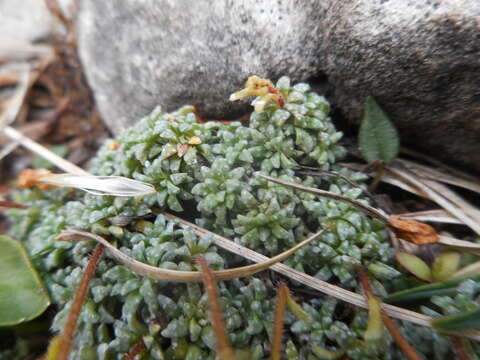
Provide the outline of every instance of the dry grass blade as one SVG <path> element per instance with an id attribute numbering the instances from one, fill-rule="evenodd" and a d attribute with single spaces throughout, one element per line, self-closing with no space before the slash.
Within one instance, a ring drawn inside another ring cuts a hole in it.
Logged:
<path id="1" fill-rule="evenodd" d="M 116 248 L 101 236 L 88 232 L 73 229 L 69 229 L 62 232 L 58 237 L 59 240 L 67 241 L 71 241 L 88 239 L 93 240 L 105 246 L 112 257 L 133 272 L 146 277 L 156 280 L 175 282 L 202 282 L 202 272 L 171 270 L 152 266 L 133 259 Z M 317 238 L 323 233 L 323 229 L 290 249 L 272 258 L 267 258 L 263 261 L 255 264 L 230 269 L 215 271 L 213 273 L 218 281 L 230 280 L 235 278 L 249 276 L 267 269 L 273 265 L 286 259 L 296 251 Z"/>
<path id="2" fill-rule="evenodd" d="M 462 277 L 475 275 L 480 273 L 480 261 L 477 261 L 459 270 L 454 274 L 451 277 L 452 279 L 456 278 L 460 278 Z"/>
<path id="3" fill-rule="evenodd" d="M 89 284 L 94 275 L 96 267 L 100 259 L 104 249 L 104 245 L 98 244 L 95 249 L 86 267 L 79 286 L 75 293 L 74 299 L 69 312 L 68 317 L 61 334 L 59 338 L 56 360 L 66 360 L 73 346 L 74 336 L 76 329 L 77 321 L 79 316 L 88 291 Z"/>
<path id="4" fill-rule="evenodd" d="M 19 145 L 20 144 L 16 141 L 11 141 L 3 147 L 0 151 L 0 161 L 7 156 L 16 149 Z"/>
<path id="5" fill-rule="evenodd" d="M 480 244 L 475 243 L 468 241 L 461 240 L 445 236 L 440 236 L 439 241 L 438 243 L 443 245 L 452 247 L 458 250 L 475 254 L 480 255 Z"/>
<path id="6" fill-rule="evenodd" d="M 320 292 L 359 307 L 367 309 L 368 306 L 363 296 L 344 289 L 313 277 L 282 264 L 274 264 L 270 269 Z M 259 262 L 266 261 L 268 257 L 235 243 L 219 235 L 213 233 L 192 223 L 182 219 L 172 214 L 164 213 L 166 218 L 177 221 L 182 224 L 191 228 L 199 235 L 204 235 L 209 234 L 213 236 L 213 241 L 216 245 L 252 261 Z M 387 304 L 382 304 L 383 310 L 390 316 L 402 320 L 408 321 L 421 326 L 431 327 L 430 322 L 432 318 L 428 316 L 395 306 Z M 471 339 L 480 341 L 480 331 L 468 331 L 460 334 L 460 335 Z"/>
<path id="7" fill-rule="evenodd" d="M 399 162 L 413 172 L 421 177 L 440 182 L 453 185 L 464 188 L 470 190 L 474 192 L 480 193 L 480 189 L 479 180 L 473 181 L 463 179 L 449 174 L 445 172 L 441 172 L 433 168 L 423 165 L 417 164 L 411 161 L 398 159 L 398 163 Z"/>
<path id="8" fill-rule="evenodd" d="M 404 181 L 397 178 L 397 177 L 393 176 L 388 172 L 388 168 L 386 168 L 386 173 L 382 176 L 381 181 L 397 187 L 401 189 L 419 196 L 429 199 L 429 197 L 418 189 L 412 186 Z M 340 163 L 340 165 L 350 169 L 360 171 L 364 170 L 364 165 L 357 163 Z"/>
<path id="9" fill-rule="evenodd" d="M 226 329 L 220 304 L 220 300 L 218 295 L 216 278 L 213 271 L 209 267 L 205 258 L 201 255 L 196 257 L 196 261 L 200 268 L 203 282 L 208 298 L 209 308 L 211 315 L 212 325 L 216 340 L 216 348 L 217 356 L 222 360 L 236 360 L 235 355 L 230 343 Z"/>
<path id="10" fill-rule="evenodd" d="M 66 160 L 34 141 L 30 139 L 11 127 L 8 126 L 3 129 L 5 134 L 14 141 L 18 141 L 21 145 L 47 160 L 51 162 L 64 171 L 72 174 L 85 175 L 89 175 L 89 173 L 77 166 Z"/>
<path id="11" fill-rule="evenodd" d="M 456 218 L 451 215 L 443 209 L 438 209 L 436 210 L 432 210 L 404 213 L 397 215 L 402 218 L 407 219 L 413 219 L 418 221 L 433 222 L 452 224 L 464 224 Z"/>
<path id="12" fill-rule="evenodd" d="M 383 310 L 380 310 L 381 315 L 383 323 L 387 328 L 397 345 L 402 351 L 406 357 L 410 360 L 422 360 L 422 358 L 412 346 L 408 342 L 403 336 L 398 328 L 392 320 L 388 316 Z M 364 291 L 367 297 L 375 298 L 371 286 L 367 277 L 364 271 L 360 271 L 360 281 L 362 285 Z"/>
<path id="13" fill-rule="evenodd" d="M 425 161 L 445 171 L 445 173 L 454 174 L 458 177 L 461 178 L 472 181 L 477 181 L 479 180 L 469 174 L 462 172 L 455 168 L 446 165 L 437 159 L 416 151 L 402 147 L 400 152 Z"/>
<path id="14" fill-rule="evenodd" d="M 288 187 L 301 191 L 337 200 L 347 203 L 364 212 L 386 223 L 390 223 L 388 217 L 378 210 L 373 207 L 353 199 L 337 194 L 327 191 L 313 188 L 290 182 L 285 181 L 277 178 L 271 177 L 257 172 L 253 175 L 255 175 L 269 181 Z"/>
<path id="15" fill-rule="evenodd" d="M 442 195 L 451 202 L 464 212 L 467 216 L 471 217 L 475 221 L 480 222 L 480 210 L 467 201 L 452 190 L 447 186 L 438 182 L 430 180 L 424 180 L 425 184 L 434 190 L 438 193 Z"/>
<path id="16" fill-rule="evenodd" d="M 282 351 L 282 340 L 284 325 L 285 310 L 289 293 L 289 289 L 285 283 L 281 283 L 278 288 L 277 293 L 277 299 L 276 304 L 273 331 L 273 336 L 270 360 L 280 360 Z"/>
<path id="17" fill-rule="evenodd" d="M 451 201 L 452 197 L 448 198 L 444 195 L 453 193 L 446 187 L 428 180 L 421 181 L 419 178 L 412 174 L 407 170 L 389 166 L 388 171 L 392 174 L 416 187 L 427 195 L 430 199 L 434 201 L 450 213 L 456 217 L 478 234 L 480 234 L 480 221 L 475 220 L 465 212 L 466 207 L 462 208 Z M 441 189 L 445 191 L 439 192 L 436 191 Z M 435 187 L 435 189 L 431 187 Z"/>

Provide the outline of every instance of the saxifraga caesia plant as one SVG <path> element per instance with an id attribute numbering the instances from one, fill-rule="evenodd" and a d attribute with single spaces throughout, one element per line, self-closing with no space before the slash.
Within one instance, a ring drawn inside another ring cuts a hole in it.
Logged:
<path id="1" fill-rule="evenodd" d="M 283 77 L 274 85 L 258 77 L 248 81 L 245 89 L 232 96 L 233 100 L 252 95 L 257 96 L 248 127 L 240 123 L 198 122 L 193 107 L 186 106 L 173 113 L 156 110 L 118 138 L 107 142 L 94 160 L 90 173 L 102 176 L 121 176 L 152 184 L 158 193 L 134 198 L 92 195 L 60 189 L 44 191 L 33 189 L 16 193 L 14 201 L 29 205 L 28 209 L 10 210 L 13 236 L 22 241 L 47 287 L 58 312 L 52 325 L 53 332 L 61 329 L 69 310 L 74 292 L 94 244 L 87 242 L 67 242 L 56 239 L 62 230 L 73 228 L 99 234 L 128 256 L 153 266 L 176 270 L 198 270 L 193 258 L 201 253 L 214 271 L 242 265 L 242 259 L 215 247 L 208 236 L 199 236 L 191 229 L 161 215 L 162 208 L 193 218 L 199 225 L 270 257 L 288 249 L 322 228 L 327 231 L 316 241 L 301 249 L 285 261 L 287 265 L 311 275 L 353 289 L 360 289 L 354 275 L 359 266 L 365 265 L 376 280 L 371 284 L 380 297 L 392 289 L 392 280 L 403 276 L 396 268 L 386 228 L 382 222 L 366 217 L 350 205 L 288 188 L 253 175 L 257 172 L 287 181 L 328 190 L 368 203 L 361 190 L 340 178 L 303 176 L 295 171 L 300 164 L 337 172 L 356 182 L 366 180 L 365 174 L 344 169 L 334 162 L 346 153 L 338 143 L 341 138 L 328 116 L 329 106 L 325 98 L 311 91 L 307 84 L 290 85 L 290 79 Z M 209 315 L 207 298 L 198 283 L 174 284 L 141 277 L 106 256 L 100 260 L 80 317 L 71 359 L 121 359 L 137 344 L 144 342 L 144 359 L 215 359 L 215 340 Z M 403 357 L 388 335 L 377 341 L 364 341 L 363 334 L 367 326 L 367 313 L 319 295 L 303 303 L 296 312 L 290 309 L 285 315 L 285 357 L 315 359 L 345 355 L 353 359 L 394 359 Z M 264 359 L 269 357 L 274 311 L 274 287 L 270 280 L 249 277 L 219 283 L 219 294 L 230 342 L 235 349 L 248 351 L 251 359 Z M 403 323 L 403 334 L 425 357 L 443 359 L 451 352 L 448 341 L 431 329 Z M 22 358 L 21 350 L 12 350 L 2 353 L 4 359 Z M 453 306 L 446 300 L 437 300 L 436 305 Z"/>

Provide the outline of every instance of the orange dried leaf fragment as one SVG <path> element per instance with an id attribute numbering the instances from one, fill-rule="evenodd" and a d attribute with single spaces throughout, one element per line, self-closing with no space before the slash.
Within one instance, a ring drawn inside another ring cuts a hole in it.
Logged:
<path id="1" fill-rule="evenodd" d="M 48 169 L 25 169 L 18 175 L 17 179 L 17 183 L 19 187 L 24 188 L 28 188 L 37 187 L 42 190 L 48 190 L 54 187 L 40 182 L 41 178 L 52 174 Z"/>
<path id="2" fill-rule="evenodd" d="M 402 239 L 420 245 L 426 244 L 435 243 L 439 241 L 439 236 L 433 227 L 427 224 L 423 223 L 413 220 L 402 219 L 401 217 L 394 215 L 389 215 L 389 224 L 393 229 L 396 235 Z"/>

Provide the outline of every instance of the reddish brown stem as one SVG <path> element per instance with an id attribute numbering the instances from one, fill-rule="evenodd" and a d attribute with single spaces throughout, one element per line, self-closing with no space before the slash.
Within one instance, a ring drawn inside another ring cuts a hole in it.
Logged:
<path id="1" fill-rule="evenodd" d="M 236 359 L 228 338 L 217 291 L 217 281 L 206 260 L 203 256 L 197 256 L 196 261 L 200 268 L 206 293 L 208 297 L 209 306 L 211 314 L 213 330 L 216 338 L 217 352 L 218 357 L 223 360 L 231 360 Z"/>
<path id="2" fill-rule="evenodd" d="M 276 304 L 275 313 L 273 333 L 273 337 L 270 360 L 281 360 L 282 338 L 284 326 L 284 321 L 285 309 L 288 296 L 289 292 L 288 288 L 285 283 L 281 283 L 278 288 L 277 293 L 277 300 Z"/>
<path id="3" fill-rule="evenodd" d="M 404 354 L 409 360 L 422 360 L 422 358 L 412 346 L 408 342 L 403 336 L 398 328 L 391 318 L 387 315 L 382 308 L 380 311 L 382 318 L 383 323 L 398 346 Z M 375 297 L 373 292 L 369 281 L 364 271 L 362 269 L 359 274 L 360 281 L 362 285 L 366 297 Z"/>
<path id="4" fill-rule="evenodd" d="M 72 347 L 78 318 L 88 291 L 89 284 L 95 273 L 95 269 L 99 261 L 104 250 L 104 246 L 102 244 L 98 244 L 95 248 L 91 257 L 86 267 L 78 288 L 75 294 L 68 317 L 59 340 L 57 360 L 65 360 L 67 359 Z"/>
<path id="5" fill-rule="evenodd" d="M 14 202 L 8 201 L 4 201 L 0 200 L 0 207 L 9 208 L 23 209 L 27 209 L 29 207 L 21 204 L 18 204 Z"/>
<path id="6" fill-rule="evenodd" d="M 146 350 L 146 347 L 143 341 L 140 341 L 131 348 L 129 352 L 124 358 L 124 360 L 134 360 L 137 355 L 138 355 L 145 350 Z"/>
<path id="7" fill-rule="evenodd" d="M 450 341 L 453 347 L 455 353 L 457 357 L 457 359 L 462 360 L 473 360 L 473 358 L 468 352 L 466 349 L 464 344 L 461 338 L 456 336 L 450 336 Z"/>

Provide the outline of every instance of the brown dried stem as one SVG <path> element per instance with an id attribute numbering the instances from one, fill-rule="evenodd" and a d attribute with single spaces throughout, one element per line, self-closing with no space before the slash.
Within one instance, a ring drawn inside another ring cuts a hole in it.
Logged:
<path id="1" fill-rule="evenodd" d="M 408 342 L 403 336 L 398 328 L 394 322 L 386 313 L 382 308 L 380 311 L 382 318 L 383 323 L 398 346 L 409 360 L 422 360 L 422 358 L 412 346 Z M 367 297 L 375 297 L 372 288 L 368 279 L 364 271 L 362 270 L 359 275 L 360 281 L 363 289 Z"/>
<path id="2" fill-rule="evenodd" d="M 57 360 L 66 360 L 68 357 L 73 345 L 77 322 L 79 316 L 89 288 L 89 284 L 95 273 L 95 270 L 103 252 L 104 248 L 103 244 L 98 244 L 95 248 L 93 253 L 86 267 L 79 286 L 75 294 L 69 313 L 67 320 L 65 324 L 59 340 Z"/>
<path id="3" fill-rule="evenodd" d="M 216 338 L 216 350 L 218 357 L 222 360 L 235 360 L 236 358 L 233 349 L 230 344 L 223 317 L 219 297 L 217 291 L 217 281 L 205 258 L 201 255 L 196 258 L 196 263 L 200 266 L 203 282 L 208 298 L 213 330 Z"/>
<path id="4" fill-rule="evenodd" d="M 273 338 L 271 350 L 270 360 L 281 360 L 282 342 L 282 338 L 284 327 L 285 308 L 286 308 L 287 299 L 289 295 L 289 289 L 285 283 L 281 283 L 278 288 L 277 293 L 277 298 L 275 310 L 275 314 L 273 330 Z"/>

